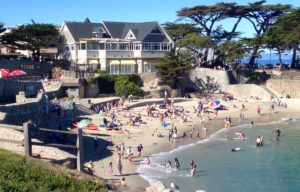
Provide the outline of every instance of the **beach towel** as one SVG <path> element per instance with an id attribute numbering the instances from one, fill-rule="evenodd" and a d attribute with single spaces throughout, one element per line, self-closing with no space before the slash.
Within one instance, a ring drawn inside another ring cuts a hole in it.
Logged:
<path id="1" fill-rule="evenodd" d="M 89 125 L 85 127 L 85 129 L 92 130 L 98 130 L 99 128 L 97 125 L 93 124 L 89 124 Z"/>

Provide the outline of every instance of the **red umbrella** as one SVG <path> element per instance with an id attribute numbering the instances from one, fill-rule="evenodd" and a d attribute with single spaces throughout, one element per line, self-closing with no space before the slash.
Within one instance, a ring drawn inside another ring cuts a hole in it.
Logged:
<path id="1" fill-rule="evenodd" d="M 26 75 L 26 72 L 25 72 L 21 70 L 15 70 L 11 72 L 10 71 L 9 76 L 19 76 Z"/>
<path id="2" fill-rule="evenodd" d="M 11 70 L 7 69 L 0 69 L 0 78 L 4 78 L 8 76 L 9 76 L 9 71 Z"/>

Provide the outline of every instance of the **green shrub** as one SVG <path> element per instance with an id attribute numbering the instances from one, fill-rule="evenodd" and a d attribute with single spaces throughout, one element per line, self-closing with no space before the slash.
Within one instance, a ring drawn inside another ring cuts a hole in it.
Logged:
<path id="1" fill-rule="evenodd" d="M 126 77 L 119 77 L 116 82 L 115 85 L 115 91 L 116 95 L 121 96 L 126 96 L 126 97 L 131 94 L 137 96 L 141 96 L 143 95 L 143 91 L 139 86 L 134 83 L 129 81 Z"/>
<path id="2" fill-rule="evenodd" d="M 77 179 L 70 174 L 44 163 L 44 162 L 12 153 L 4 150 L 0 150 L 0 191 L 43 191 L 47 192 L 54 191 L 95 191 L 102 192 L 107 191 L 107 186 L 102 183 L 97 183 L 87 179 Z"/>
<path id="3" fill-rule="evenodd" d="M 134 91 L 135 90 L 139 89 L 139 87 L 138 86 L 142 84 L 142 81 L 140 77 L 136 74 L 122 74 L 116 75 L 106 74 L 102 74 L 96 78 L 95 79 L 98 83 L 100 93 L 109 94 L 115 93 L 118 95 L 119 92 L 120 94 L 120 90 L 117 94 L 116 85 L 115 87 L 116 82 L 120 80 L 126 82 L 130 82 L 137 86 L 137 88 L 136 88 L 132 85 L 128 85 L 132 87 L 131 88 L 129 88 L 135 92 L 141 92 L 139 91 Z M 122 93 L 125 91 L 121 91 Z"/>

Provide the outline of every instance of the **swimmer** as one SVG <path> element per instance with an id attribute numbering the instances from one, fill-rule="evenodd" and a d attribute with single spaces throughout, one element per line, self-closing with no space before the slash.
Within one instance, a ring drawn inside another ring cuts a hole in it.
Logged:
<path id="1" fill-rule="evenodd" d="M 180 164 L 177 158 L 175 158 L 174 162 L 175 160 L 175 168 L 178 169 L 180 168 Z"/>
<path id="2" fill-rule="evenodd" d="M 191 176 L 195 176 L 196 171 L 196 167 L 198 166 L 194 165 L 193 166 L 191 170 L 190 175 Z"/>
<path id="3" fill-rule="evenodd" d="M 263 136 L 258 136 L 256 140 L 257 145 L 256 143 L 257 147 L 259 147 L 263 146 Z"/>
<path id="4" fill-rule="evenodd" d="M 236 152 L 241 150 L 241 148 L 235 148 L 231 149 L 232 152 Z"/>
<path id="5" fill-rule="evenodd" d="M 190 162 L 190 168 L 192 169 L 194 165 L 195 164 L 193 160 Z"/>
<path id="6" fill-rule="evenodd" d="M 238 139 L 244 139 L 245 138 L 245 134 L 240 131 L 235 133 L 237 135 Z"/>
<path id="7" fill-rule="evenodd" d="M 276 140 L 279 141 L 279 138 L 281 134 L 281 130 L 280 132 L 279 128 L 276 128 L 275 133 L 276 131 Z"/>

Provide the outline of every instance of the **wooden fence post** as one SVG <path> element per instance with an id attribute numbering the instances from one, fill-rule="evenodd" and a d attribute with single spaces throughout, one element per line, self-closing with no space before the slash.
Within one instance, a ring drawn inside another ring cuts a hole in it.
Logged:
<path id="1" fill-rule="evenodd" d="M 77 131 L 78 129 L 77 136 L 77 169 L 79 172 L 83 172 L 84 170 L 84 153 L 83 140 L 82 129 L 78 128 Z"/>
<path id="2" fill-rule="evenodd" d="M 25 123 L 23 123 L 24 136 L 24 140 L 25 154 L 27 156 L 32 156 L 32 151 L 31 136 L 31 131 L 30 127 L 27 122 Z"/>

